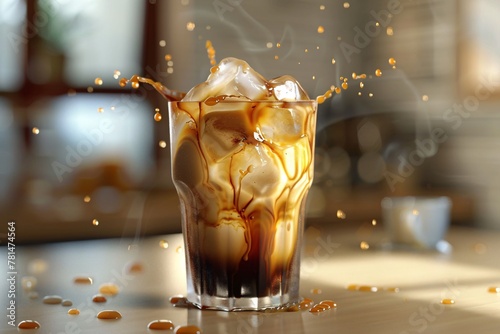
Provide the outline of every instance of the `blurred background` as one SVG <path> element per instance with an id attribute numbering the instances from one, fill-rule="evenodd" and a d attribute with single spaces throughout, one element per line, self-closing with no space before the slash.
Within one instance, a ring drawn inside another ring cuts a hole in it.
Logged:
<path id="1" fill-rule="evenodd" d="M 111 237 L 140 237 L 154 234 L 180 232 L 180 219 L 177 196 L 171 182 L 167 111 L 167 103 L 151 87 L 120 87 L 119 80 L 137 74 L 159 81 L 173 89 L 185 91 L 208 77 L 210 66 L 204 41 L 212 40 L 218 61 L 230 56 L 244 59 L 267 79 L 288 73 L 298 79 L 312 98 L 322 94 L 333 85 L 344 89 L 319 106 L 315 180 L 308 203 L 308 222 L 331 224 L 365 224 L 380 218 L 380 200 L 386 196 L 419 195 L 448 195 L 453 201 L 452 223 L 492 229 L 500 229 L 500 197 L 499 156 L 500 98 L 500 4 L 492 0 L 465 1 L 425 0 L 324 1 L 320 0 L 215 0 L 211 1 L 177 0 L 168 1 L 150 0 L 0 0 L 0 222 L 16 221 L 16 242 L 25 243 Z M 157 108 L 164 118 L 158 122 L 153 119 Z M 3 244 L 7 229 L 0 232 Z"/>

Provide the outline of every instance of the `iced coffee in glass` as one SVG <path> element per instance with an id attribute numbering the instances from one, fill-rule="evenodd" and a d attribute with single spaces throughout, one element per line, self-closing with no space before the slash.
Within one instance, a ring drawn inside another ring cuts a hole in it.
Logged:
<path id="1" fill-rule="evenodd" d="M 295 79 L 285 76 L 268 81 L 248 66 L 246 62 L 228 57 L 213 68 L 207 80 L 191 89 L 181 101 L 169 102 L 169 112 L 173 181 L 179 196 L 182 215 L 182 226 L 185 244 L 188 294 L 187 300 L 201 309 L 236 310 L 262 310 L 299 302 L 300 255 L 306 197 L 313 178 L 314 141 L 317 103 L 310 99 Z"/>

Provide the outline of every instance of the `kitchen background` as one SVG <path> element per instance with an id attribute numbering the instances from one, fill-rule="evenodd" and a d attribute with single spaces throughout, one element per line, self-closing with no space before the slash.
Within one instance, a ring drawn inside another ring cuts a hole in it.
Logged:
<path id="1" fill-rule="evenodd" d="M 16 221 L 16 242 L 23 243 L 111 237 L 136 237 L 181 231 L 177 197 L 171 181 L 166 101 L 150 87 L 120 87 L 119 80 L 137 74 L 160 81 L 170 88 L 185 91 L 207 78 L 210 66 L 204 42 L 213 41 L 217 60 L 231 56 L 243 59 L 268 79 L 287 73 L 297 78 L 312 98 L 345 81 L 349 87 L 319 106 L 315 180 L 308 202 L 308 223 L 371 225 L 372 218 L 380 222 L 380 200 L 385 196 L 420 195 L 448 195 L 453 201 L 452 223 L 492 229 L 500 229 L 500 153 L 499 119 L 500 95 L 500 6 L 496 1 L 394 0 L 359 1 L 311 0 L 220 0 L 206 1 L 184 0 L 107 0 L 0 0 L 0 222 Z M 157 107 L 164 118 L 157 123 L 153 117 Z M 0 234 L 1 243 L 6 235 L 6 227 Z"/>

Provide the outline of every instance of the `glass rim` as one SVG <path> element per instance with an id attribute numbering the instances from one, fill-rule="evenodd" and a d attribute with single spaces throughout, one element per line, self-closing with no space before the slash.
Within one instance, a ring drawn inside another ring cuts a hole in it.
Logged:
<path id="1" fill-rule="evenodd" d="M 312 99 L 308 100 L 293 100 L 289 101 L 285 100 L 223 100 L 219 101 L 213 105 L 220 104 L 241 103 L 277 103 L 275 104 L 283 103 L 287 103 L 292 104 L 297 103 L 317 103 L 317 99 Z M 197 101 L 184 101 L 180 100 L 176 101 L 168 101 L 168 104 L 185 103 L 195 103 L 197 104 L 204 103 L 208 100 L 206 99 L 207 100 Z"/>

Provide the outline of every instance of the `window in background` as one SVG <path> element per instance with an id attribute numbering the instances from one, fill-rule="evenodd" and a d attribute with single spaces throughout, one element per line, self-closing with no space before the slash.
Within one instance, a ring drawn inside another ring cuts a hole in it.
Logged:
<path id="1" fill-rule="evenodd" d="M 0 65 L 0 91 L 14 91 L 19 89 L 22 83 L 22 74 L 23 60 L 26 46 L 25 39 L 22 33 L 26 17 L 26 5 L 24 1 L 12 0 L 0 0 Z"/>

